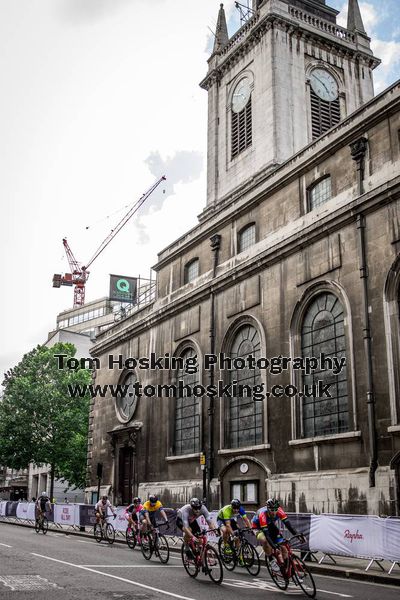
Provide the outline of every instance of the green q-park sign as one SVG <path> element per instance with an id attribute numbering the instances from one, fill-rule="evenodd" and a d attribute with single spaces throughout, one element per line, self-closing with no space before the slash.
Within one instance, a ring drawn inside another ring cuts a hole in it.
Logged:
<path id="1" fill-rule="evenodd" d="M 137 278 L 122 276 L 114 275 L 110 275 L 110 289 L 109 300 L 114 301 L 132 303 L 136 303 L 137 299 Z"/>

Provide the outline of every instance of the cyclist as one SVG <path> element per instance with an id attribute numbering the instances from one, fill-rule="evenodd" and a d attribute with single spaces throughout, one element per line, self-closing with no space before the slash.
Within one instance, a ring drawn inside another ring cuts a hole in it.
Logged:
<path id="1" fill-rule="evenodd" d="M 41 495 L 36 501 L 35 505 L 37 516 L 37 520 L 41 519 L 45 514 L 47 512 L 51 512 L 51 505 L 50 500 L 46 492 L 44 490 Z"/>
<path id="2" fill-rule="evenodd" d="M 102 521 L 104 521 L 107 516 L 108 507 L 113 514 L 115 520 L 116 516 L 116 512 L 114 508 L 109 500 L 107 495 L 103 495 L 100 501 L 97 502 L 95 506 L 96 523 L 98 524 Z"/>
<path id="3" fill-rule="evenodd" d="M 150 495 L 148 500 L 143 504 L 142 509 L 139 514 L 141 519 L 143 533 L 144 532 L 151 528 L 156 528 L 157 525 L 155 515 L 159 511 L 164 520 L 165 525 L 169 528 L 168 519 L 161 503 L 156 495 Z"/>
<path id="4" fill-rule="evenodd" d="M 287 550 L 285 546 L 279 548 L 279 544 L 285 540 L 281 535 L 278 527 L 279 522 L 283 523 L 292 535 L 298 535 L 298 533 L 291 524 L 286 513 L 280 505 L 278 500 L 270 498 L 266 501 L 266 505 L 258 510 L 252 520 L 252 524 L 253 528 L 258 529 L 257 539 L 261 542 L 267 559 L 271 561 L 274 550 L 278 550 L 277 555 L 277 560 L 283 575 L 285 576 L 288 556 Z M 304 543 L 305 539 L 303 535 L 300 540 Z"/>
<path id="5" fill-rule="evenodd" d="M 197 520 L 199 516 L 203 515 L 210 529 L 216 529 L 215 525 L 211 518 L 210 513 L 202 501 L 195 497 L 190 500 L 189 503 L 180 508 L 177 512 L 177 517 L 176 524 L 179 529 L 183 531 L 184 536 L 183 540 L 186 547 L 185 551 L 188 558 L 193 558 L 193 554 L 190 546 L 190 542 L 201 533 L 201 529 Z"/>
<path id="6" fill-rule="evenodd" d="M 143 505 L 141 504 L 141 500 L 139 497 L 135 497 L 130 505 L 126 508 L 125 512 L 125 516 L 128 521 L 128 526 L 135 530 L 139 530 L 139 521 L 138 516 L 143 509 Z"/>
<path id="7" fill-rule="evenodd" d="M 233 532 L 239 529 L 237 522 L 238 517 L 241 516 L 247 528 L 252 528 L 251 524 L 247 516 L 244 508 L 239 499 L 233 499 L 231 503 L 221 508 L 217 515 L 217 523 L 221 530 L 224 542 L 227 546 L 229 541 L 229 536 L 233 536 Z M 235 541 L 236 546 L 240 543 L 237 537 Z"/>

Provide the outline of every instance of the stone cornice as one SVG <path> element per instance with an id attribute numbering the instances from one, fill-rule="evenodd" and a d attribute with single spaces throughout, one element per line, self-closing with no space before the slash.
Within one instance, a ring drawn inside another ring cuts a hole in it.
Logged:
<path id="1" fill-rule="evenodd" d="M 212 55 L 209 60 L 209 71 L 204 79 L 200 82 L 200 86 L 207 91 L 215 83 L 220 81 L 225 73 L 233 67 L 251 48 L 259 43 L 267 31 L 273 28 L 279 28 L 293 36 L 298 40 L 304 39 L 308 42 L 325 45 L 330 53 L 336 52 L 338 56 L 346 56 L 363 61 L 373 69 L 382 62 L 373 56 L 372 52 L 368 52 L 359 47 L 354 33 L 329 22 L 295 9 L 286 15 L 279 13 L 270 12 L 260 19 L 258 13 L 253 17 L 234 35 L 224 49 Z M 296 18 L 296 13 L 302 16 Z"/>
<path id="2" fill-rule="evenodd" d="M 147 330 L 204 301 L 211 291 L 218 293 L 255 274 L 325 237 L 328 233 L 332 233 L 355 221 L 359 213 L 367 214 L 384 205 L 400 198 L 400 176 L 388 183 L 383 184 L 377 188 L 337 208 L 320 219 L 317 223 L 313 223 L 278 241 L 272 246 L 260 250 L 256 256 L 252 256 L 241 263 L 228 268 L 221 265 L 218 270 L 225 269 L 212 280 L 208 279 L 201 285 L 186 294 L 182 293 L 173 300 L 169 297 L 163 298 L 153 304 L 147 316 L 143 315 L 141 319 L 136 319 L 137 313 L 119 324 L 113 328 L 113 334 L 109 329 L 104 334 L 104 338 L 90 350 L 93 356 L 98 356 L 133 337 L 140 335 Z"/>
<path id="3" fill-rule="evenodd" d="M 268 166 L 247 180 L 240 186 L 219 201 L 215 207 L 207 207 L 199 218 L 201 222 L 172 244 L 159 253 L 159 261 L 152 269 L 159 271 L 176 258 L 228 223 L 232 220 L 232 213 L 237 217 L 246 211 L 251 209 L 274 193 L 318 164 L 322 162 L 336 151 L 362 135 L 377 123 L 385 119 L 387 114 L 399 108 L 400 104 L 400 82 L 396 82 L 389 88 L 359 108 L 323 136 L 312 142 L 279 166 Z M 357 119 L 361 114 L 362 120 Z"/>

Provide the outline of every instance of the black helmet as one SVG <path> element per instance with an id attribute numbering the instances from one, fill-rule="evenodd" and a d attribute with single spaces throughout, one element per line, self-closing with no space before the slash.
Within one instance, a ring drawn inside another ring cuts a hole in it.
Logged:
<path id="1" fill-rule="evenodd" d="M 269 510 L 271 510 L 276 511 L 280 506 L 279 501 L 273 498 L 271 498 L 266 501 L 266 505 Z"/>
<path id="2" fill-rule="evenodd" d="M 241 503 L 239 499 L 232 499 L 231 504 L 232 508 L 237 509 L 239 509 L 241 505 Z"/>
<path id="3" fill-rule="evenodd" d="M 149 499 L 150 504 L 156 504 L 158 500 L 158 497 L 155 495 L 151 495 L 150 494 Z"/>
<path id="4" fill-rule="evenodd" d="M 196 510 L 200 510 L 202 506 L 202 501 L 195 497 L 190 500 L 190 505 L 192 509 Z"/>
<path id="5" fill-rule="evenodd" d="M 133 504 L 141 504 L 141 499 L 139 497 L 135 497 L 134 499 L 133 497 Z"/>

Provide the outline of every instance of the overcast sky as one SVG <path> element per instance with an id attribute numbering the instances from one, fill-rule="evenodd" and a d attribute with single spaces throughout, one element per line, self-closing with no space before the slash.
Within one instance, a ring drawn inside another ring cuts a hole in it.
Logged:
<path id="1" fill-rule="evenodd" d="M 52 274 L 69 271 L 61 240 L 66 236 L 77 259 L 85 263 L 123 214 L 159 176 L 165 174 L 169 178 L 143 209 L 141 216 L 128 224 L 93 265 L 87 288 L 87 301 L 107 295 L 109 273 L 146 277 L 157 259 L 157 252 L 194 225 L 206 201 L 205 190 L 207 94 L 197 86 L 207 71 L 207 63 L 219 6 L 219 0 L 0 0 L 0 250 L 2 275 L 0 373 L 17 363 L 25 352 L 46 340 L 47 332 L 55 328 L 56 314 L 72 306 L 73 292 L 71 288 L 52 289 Z M 367 32 L 373 39 L 373 50 L 384 62 L 375 75 L 377 93 L 400 77 L 400 37 L 397 0 L 372 0 L 360 3 Z M 225 3 L 231 36 L 239 26 L 233 0 Z M 331 0 L 327 3 L 342 11 L 338 23 L 345 25 L 345 1 Z"/>

